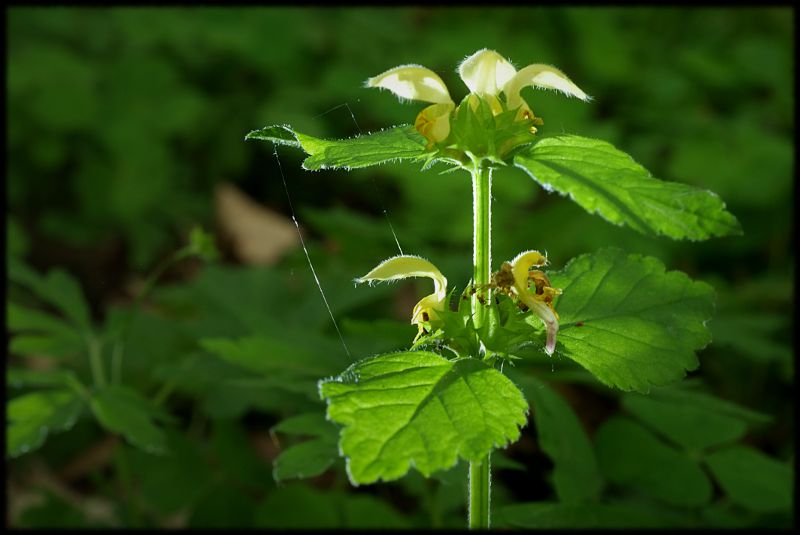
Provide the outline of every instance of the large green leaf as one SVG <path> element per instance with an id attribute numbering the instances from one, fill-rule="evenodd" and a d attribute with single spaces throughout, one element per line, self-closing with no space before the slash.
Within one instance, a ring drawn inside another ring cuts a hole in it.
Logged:
<path id="1" fill-rule="evenodd" d="M 67 430 L 74 425 L 84 406 L 83 400 L 70 390 L 60 389 L 55 389 L 29 393 L 11 400 L 7 406 L 8 433 L 7 440 L 7 456 L 15 457 L 29 452 L 41 447 L 49 433 Z"/>
<path id="2" fill-rule="evenodd" d="M 162 453 L 166 451 L 166 437 L 163 431 L 153 421 L 156 411 L 138 392 L 122 386 L 111 386 L 95 393 L 90 401 L 90 406 L 97 420 L 108 430 L 122 435 L 132 444 L 150 453 Z"/>
<path id="3" fill-rule="evenodd" d="M 326 140 L 295 132 L 288 126 L 277 125 L 265 127 L 248 133 L 245 138 L 268 141 L 300 148 L 310 155 L 303 163 L 304 169 L 313 170 L 332 168 L 353 169 L 407 159 L 424 159 L 429 155 L 424 137 L 419 134 L 413 126 L 400 126 L 348 139 L 334 140 Z"/>
<path id="4" fill-rule="evenodd" d="M 574 258 L 563 270 L 550 275 L 553 286 L 563 290 L 556 307 L 560 317 L 558 344 L 561 353 L 582 365 L 605 384 L 627 390 L 646 392 L 653 386 L 663 385 L 678 379 L 699 365 L 694 352 L 709 344 L 711 338 L 706 323 L 712 315 L 714 304 L 714 291 L 708 284 L 691 280 L 686 274 L 676 271 L 666 272 L 663 264 L 655 258 L 626 253 L 612 248 Z"/>
<path id="5" fill-rule="evenodd" d="M 411 464 L 427 477 L 433 472 L 453 466 L 460 457 L 469 461 L 479 460 L 495 448 L 503 446 L 519 438 L 519 427 L 525 424 L 528 406 L 522 394 L 512 382 L 501 373 L 474 358 L 448 360 L 431 352 L 417 351 L 382 355 L 356 362 L 338 377 L 321 381 L 320 394 L 328 403 L 327 418 L 344 425 L 339 442 L 341 453 L 347 457 L 348 474 L 355 484 L 394 480 L 406 474 Z"/>
<path id="6" fill-rule="evenodd" d="M 715 236 L 741 234 L 741 228 L 735 217 L 725 210 L 725 203 L 713 192 L 678 183 L 658 180 L 628 155 L 604 141 L 571 135 L 559 135 L 544 138 L 515 156 L 513 163 L 527 172 L 548 191 L 556 191 L 571 198 L 590 213 L 597 213 L 615 225 L 627 225 L 644 234 L 660 234 L 676 239 L 702 240 Z"/>
<path id="7" fill-rule="evenodd" d="M 615 417 L 604 423 L 595 436 L 597 457 L 600 468 L 609 481 L 618 485 L 631 487 L 671 505 L 687 507 L 695 507 L 707 503 L 712 495 L 711 483 L 701 468 L 685 455 L 671 448 L 660 441 L 646 429 L 628 418 Z"/>
<path id="8" fill-rule="evenodd" d="M 598 496 L 602 483 L 592 446 L 581 423 L 567 402 L 545 383 L 529 376 L 513 376 L 531 401 L 533 418 L 535 422 L 539 444 L 543 451 L 550 457 L 554 464 L 553 481 L 556 492 L 561 502 L 568 503 L 580 503 L 590 501 Z"/>
<path id="9" fill-rule="evenodd" d="M 759 451 L 748 447 L 734 446 L 709 454 L 705 460 L 714 476 L 733 502 L 748 509 L 761 512 L 771 512 L 791 509 L 792 502 L 793 472 L 791 467 L 784 463 L 768 457 Z"/>

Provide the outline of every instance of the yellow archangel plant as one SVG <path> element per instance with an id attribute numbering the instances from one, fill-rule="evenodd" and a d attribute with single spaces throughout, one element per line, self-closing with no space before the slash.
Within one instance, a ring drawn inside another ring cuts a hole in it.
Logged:
<path id="1" fill-rule="evenodd" d="M 403 125 L 345 140 L 327 140 L 296 132 L 286 125 L 272 125 L 250 133 L 247 137 L 297 147 L 309 154 L 302 166 L 308 170 L 361 168 L 403 159 L 425 162 L 423 170 L 438 162 L 468 172 L 472 179 L 473 232 L 472 281 L 453 310 L 449 304 L 446 279 L 438 268 L 423 258 L 402 254 L 385 260 L 355 282 L 393 281 L 413 277 L 430 277 L 435 289 L 415 304 L 410 321 L 419 330 L 411 348 L 355 362 L 341 375 L 320 381 L 320 395 L 328 401 L 327 418 L 344 426 L 338 444 L 353 483 L 397 480 L 414 466 L 424 475 L 452 467 L 458 457 L 469 461 L 469 527 L 490 527 L 491 451 L 519 439 L 519 427 L 527 421 L 528 403 L 520 390 L 494 364 L 520 358 L 515 352 L 541 337 L 535 317 L 542 321 L 546 330 L 545 353 L 554 354 L 560 328 L 563 356 L 572 359 L 608 385 L 643 392 L 676 379 L 698 364 L 694 353 L 711 339 L 705 325 L 713 309 L 713 289 L 670 271 L 655 259 L 608 249 L 572 260 L 554 280 L 566 293 L 558 302 L 564 321 L 560 326 L 554 300 L 561 294 L 546 275 L 547 256 L 535 250 L 525 250 L 493 271 L 491 257 L 492 172 L 502 166 L 520 168 L 548 191 L 556 191 L 615 224 L 629 226 L 643 234 L 695 240 L 742 233 L 738 222 L 714 193 L 673 182 L 659 181 L 629 156 L 606 142 L 570 134 L 539 136 L 536 127 L 543 124 L 522 96 L 523 88 L 550 89 L 587 102 L 590 98 L 556 67 L 534 63 L 518 70 L 499 53 L 484 48 L 464 59 L 457 70 L 470 92 L 457 104 L 439 74 L 419 65 L 401 65 L 367 80 L 366 86 L 389 90 L 400 98 L 429 103 L 417 115 L 413 125 Z M 590 318 L 593 325 L 570 337 L 567 331 Z M 603 275 L 583 278 L 585 272 Z M 674 332 L 688 333 L 675 340 Z"/>

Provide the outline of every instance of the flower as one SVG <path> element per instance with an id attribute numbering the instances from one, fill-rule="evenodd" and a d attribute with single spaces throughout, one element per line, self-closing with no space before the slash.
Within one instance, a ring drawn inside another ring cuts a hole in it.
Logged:
<path id="1" fill-rule="evenodd" d="M 531 64 L 517 72 L 508 60 L 493 50 L 482 49 L 465 59 L 458 68 L 459 75 L 470 90 L 471 94 L 480 96 L 488 102 L 495 116 L 504 110 L 500 98 L 501 92 L 505 99 L 505 109 L 517 110 L 516 121 L 529 121 L 533 124 L 542 124 L 519 94 L 521 89 L 528 86 L 556 90 L 585 101 L 591 99 L 560 70 L 546 64 Z M 409 64 L 396 67 L 367 80 L 365 86 L 387 89 L 403 99 L 417 100 L 432 103 L 419 113 L 415 121 L 415 128 L 429 141 L 430 147 L 447 139 L 450 134 L 450 118 L 456 107 L 445 84 L 435 72 L 422 66 Z M 470 98 L 470 104 L 474 109 L 478 100 Z M 535 127 L 531 126 L 531 134 L 536 132 Z"/>
<path id="2" fill-rule="evenodd" d="M 536 250 L 529 250 L 519 254 L 510 262 L 504 262 L 500 270 L 493 275 L 494 282 L 498 288 L 503 289 L 517 298 L 542 320 L 547 330 L 547 337 L 545 351 L 551 356 L 555 349 L 558 326 L 558 315 L 553 306 L 553 298 L 562 293 L 560 289 L 553 288 L 546 274 L 539 270 L 530 270 L 531 267 L 539 267 L 547 265 L 547 258 Z"/>
<path id="3" fill-rule="evenodd" d="M 422 276 L 431 278 L 434 282 L 434 293 L 422 298 L 413 309 L 410 323 L 417 325 L 419 330 L 417 338 L 425 332 L 425 324 L 439 319 L 437 312 L 445 309 L 447 280 L 438 269 L 429 261 L 415 255 L 400 255 L 385 260 L 365 275 L 354 280 L 359 283 L 378 281 L 389 281 Z"/>

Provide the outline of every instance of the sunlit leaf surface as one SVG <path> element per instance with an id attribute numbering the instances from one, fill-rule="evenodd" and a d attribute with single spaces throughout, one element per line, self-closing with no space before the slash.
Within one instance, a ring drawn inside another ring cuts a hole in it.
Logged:
<path id="1" fill-rule="evenodd" d="M 619 225 L 626 225 L 644 234 L 661 234 L 672 238 L 698 240 L 741 233 L 740 225 L 734 216 L 725 210 L 725 203 L 713 192 L 674 182 L 667 182 L 653 178 L 648 171 L 626 154 L 604 141 L 572 135 L 561 135 L 545 138 L 520 152 L 514 159 L 515 164 L 527 172 L 548 191 L 556 191 L 571 198 L 590 213 L 597 213 L 610 222 Z"/>
<path id="2" fill-rule="evenodd" d="M 471 461 L 479 460 L 494 448 L 503 446 L 519 438 L 519 427 L 525 424 L 528 405 L 521 393 L 511 381 L 498 371 L 473 358 L 449 360 L 430 352 L 420 351 L 382 355 L 358 362 L 339 376 L 320 383 L 321 396 L 328 401 L 328 418 L 344 426 L 340 440 L 340 449 L 347 458 L 348 472 L 353 483 L 370 483 L 380 479 L 387 481 L 403 477 L 412 465 L 424 475 L 453 466 L 459 458 Z"/>

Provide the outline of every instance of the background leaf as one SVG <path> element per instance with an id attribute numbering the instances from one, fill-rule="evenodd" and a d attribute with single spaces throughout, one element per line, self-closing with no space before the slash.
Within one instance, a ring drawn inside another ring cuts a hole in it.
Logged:
<path id="1" fill-rule="evenodd" d="M 792 492 L 793 470 L 786 464 L 771 458 L 750 447 L 742 446 L 734 446 L 729 448 L 718 450 L 705 457 L 705 461 L 716 479 L 733 502 L 753 511 L 764 512 L 787 511 L 791 508 L 793 499 Z"/>
<path id="2" fill-rule="evenodd" d="M 615 417 L 604 423 L 595 436 L 597 458 L 600 468 L 609 481 L 618 485 L 630 486 L 670 505 L 689 507 L 697 507 L 708 502 L 712 495 L 712 486 L 707 476 L 696 463 L 661 442 L 642 426 L 627 418 Z"/>
<path id="3" fill-rule="evenodd" d="M 7 405 L 6 414 L 9 423 L 7 441 L 7 456 L 16 457 L 40 448 L 50 433 L 67 430 L 74 425 L 84 407 L 84 402 L 73 391 L 61 389 L 55 389 L 29 393 L 12 399 Z"/>
<path id="4" fill-rule="evenodd" d="M 494 512 L 492 527 L 524 529 L 598 529 L 621 528 L 646 528 L 663 527 L 663 520 L 645 511 L 634 507 L 615 505 L 550 503 L 541 502 L 539 503 L 524 503 L 499 507 Z"/>
<path id="5" fill-rule="evenodd" d="M 746 433 L 748 425 L 747 421 L 729 412 L 704 405 L 701 400 L 693 400 L 691 391 L 679 398 L 662 398 L 655 393 L 649 396 L 630 394 L 623 396 L 621 400 L 622 406 L 652 429 L 671 442 L 687 449 L 697 451 L 738 440 Z M 720 400 L 723 410 L 725 407 L 724 402 Z"/>
<path id="6" fill-rule="evenodd" d="M 566 401 L 545 383 L 531 376 L 524 376 L 512 375 L 530 400 L 539 444 L 542 449 L 553 462 L 553 484 L 560 501 L 566 504 L 572 504 L 590 502 L 597 498 L 602 486 L 602 481 L 592 447 L 582 424 Z"/>
<path id="7" fill-rule="evenodd" d="M 308 440 L 284 449 L 274 462 L 273 476 L 277 482 L 295 478 L 301 479 L 315 477 L 325 472 L 340 457 L 335 437 L 332 438 L 321 438 Z"/>
<path id="8" fill-rule="evenodd" d="M 90 401 L 90 406 L 96 418 L 107 430 L 123 435 L 130 443 L 151 453 L 162 453 L 166 451 L 166 437 L 161 429 L 153 423 L 154 412 L 148 401 L 137 392 L 128 388 L 120 386 L 109 386 L 93 395 Z"/>

